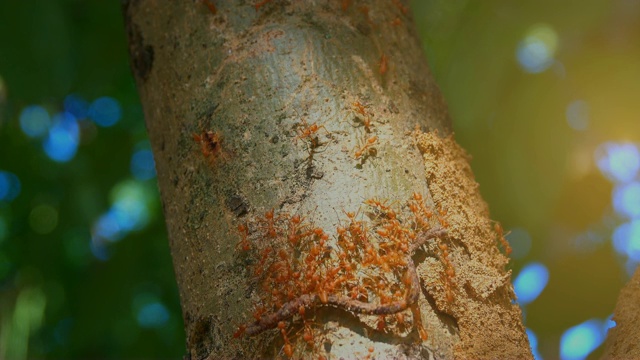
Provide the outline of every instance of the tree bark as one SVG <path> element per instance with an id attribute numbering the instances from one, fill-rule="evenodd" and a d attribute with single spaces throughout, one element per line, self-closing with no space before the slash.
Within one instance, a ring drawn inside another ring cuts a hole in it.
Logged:
<path id="1" fill-rule="evenodd" d="M 138 87 L 153 149 L 187 336 L 188 358 L 213 358 L 300 357 L 324 358 L 532 358 L 506 266 L 508 260 L 497 247 L 502 235 L 496 232 L 469 166 L 467 154 L 453 141 L 447 108 L 426 64 L 411 17 L 404 3 L 397 0 L 348 1 L 172 1 L 130 0 L 124 4 L 132 67 Z M 264 279 L 272 276 L 278 260 L 297 264 L 304 270 L 313 264 L 323 277 L 305 279 L 310 290 L 291 289 L 296 274 L 287 273 L 284 286 L 265 290 Z M 408 234 L 422 242 L 428 226 L 446 231 L 446 236 L 390 252 L 381 234 L 394 226 L 398 229 L 396 240 Z M 345 261 L 344 228 L 352 235 L 355 223 L 361 225 L 377 252 L 368 261 L 363 248 L 355 249 Z M 273 290 L 294 293 L 289 299 L 306 310 L 306 323 L 299 314 L 282 316 L 286 304 L 274 300 L 262 314 L 254 309 L 279 296 L 266 293 Z M 293 227 L 298 216 L 309 230 L 304 246 L 295 249 L 280 232 Z M 418 300 L 412 305 L 409 274 L 414 265 L 419 277 Z M 430 223 L 421 225 L 415 207 L 424 205 Z M 347 299 L 347 289 L 352 289 L 362 283 L 365 294 Z M 313 332 L 313 341 L 305 342 L 307 327 Z M 428 341 L 421 338 L 420 322 L 428 334 Z M 273 250 L 278 242 L 291 252 Z M 359 310 L 354 301 L 374 310 Z M 389 299 L 381 293 L 398 289 Z M 274 325 L 282 320 L 283 336 Z M 376 284 L 363 277 L 376 274 Z M 277 321 L 265 326 L 268 315 Z M 314 251 L 321 248 L 322 255 L 311 257 Z"/>

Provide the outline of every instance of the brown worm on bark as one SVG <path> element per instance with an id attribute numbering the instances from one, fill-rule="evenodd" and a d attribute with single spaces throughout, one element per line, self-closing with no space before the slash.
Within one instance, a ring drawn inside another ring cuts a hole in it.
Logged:
<path id="1" fill-rule="evenodd" d="M 304 294 L 284 304 L 277 312 L 265 315 L 258 320 L 246 326 L 245 333 L 250 336 L 256 335 L 270 329 L 277 327 L 279 322 L 289 319 L 297 313 L 301 306 L 308 310 L 313 306 L 331 306 L 349 311 L 356 314 L 373 315 L 390 315 L 398 313 L 407 309 L 408 307 L 417 302 L 420 292 L 420 286 L 419 279 L 415 265 L 413 262 L 412 257 L 417 249 L 431 239 L 444 236 L 446 234 L 446 230 L 442 228 L 432 229 L 427 231 L 417 238 L 415 242 L 411 244 L 407 253 L 407 264 L 406 275 L 410 280 L 409 291 L 405 299 L 396 301 L 386 304 L 376 304 L 359 301 L 342 295 L 328 294 L 325 302 L 321 301 L 319 294 Z"/>

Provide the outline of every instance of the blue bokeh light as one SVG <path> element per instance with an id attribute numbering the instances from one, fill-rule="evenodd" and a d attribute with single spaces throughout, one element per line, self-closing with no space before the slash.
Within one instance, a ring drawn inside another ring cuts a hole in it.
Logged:
<path id="1" fill-rule="evenodd" d="M 126 180 L 116 185 L 112 191 L 112 206 L 96 220 L 93 226 L 92 233 L 95 244 L 104 246 L 108 243 L 119 241 L 125 237 L 129 232 L 139 230 L 143 228 L 149 223 L 151 216 L 151 210 L 150 205 L 153 195 L 145 185 L 141 182 L 130 180 Z M 103 253 L 98 253 L 96 257 L 101 258 Z"/>
<path id="2" fill-rule="evenodd" d="M 525 229 L 521 228 L 514 228 L 505 236 L 510 245 L 512 249 L 511 258 L 514 259 L 519 259 L 525 257 L 529 252 L 531 248 L 532 239 L 529 233 Z"/>
<path id="3" fill-rule="evenodd" d="M 518 45 L 516 52 L 517 59 L 524 71 L 531 73 L 541 73 L 550 67 L 554 62 L 554 57 L 557 46 L 557 35 L 554 29 L 548 25 L 544 24 L 537 24 L 530 28 L 525 36 Z"/>
<path id="4" fill-rule="evenodd" d="M 618 185 L 613 191 L 613 205 L 616 212 L 620 215 L 631 219 L 640 218 L 640 182 L 632 182 L 626 184 Z"/>
<path id="5" fill-rule="evenodd" d="M 122 239 L 125 234 L 120 224 L 118 214 L 111 208 L 107 212 L 100 216 L 94 225 L 93 232 L 96 236 L 112 242 Z"/>
<path id="6" fill-rule="evenodd" d="M 519 302 L 523 305 L 525 305 L 531 302 L 537 298 L 546 286 L 548 282 L 549 273 L 546 267 L 540 263 L 530 263 L 521 270 L 514 282 L 514 289 Z"/>
<path id="7" fill-rule="evenodd" d="M 539 73 L 549 68 L 552 63 L 552 58 L 548 49 L 545 44 L 539 41 L 533 41 L 525 43 L 520 43 L 517 49 L 517 57 L 519 62 L 524 70 L 530 73 Z"/>
<path id="8" fill-rule="evenodd" d="M 584 359 L 604 341 L 606 332 L 606 326 L 602 321 L 595 319 L 591 319 L 568 329 L 563 334 L 560 341 L 560 358 L 563 360 L 579 360 Z"/>
<path id="9" fill-rule="evenodd" d="M 10 202 L 16 198 L 20 194 L 21 188 L 21 183 L 18 177 L 13 173 L 6 171 L 0 170 L 0 201 Z"/>
<path id="10" fill-rule="evenodd" d="M 588 129 L 589 123 L 589 113 L 588 104 L 583 100 L 575 100 L 568 105 L 566 111 L 566 117 L 568 125 L 573 129 L 579 131 L 584 131 Z"/>
<path id="11" fill-rule="evenodd" d="M 147 206 L 141 198 L 124 198 L 114 204 L 111 209 L 117 219 L 118 224 L 123 231 L 128 232 L 141 229 L 149 222 L 149 212 Z"/>
<path id="12" fill-rule="evenodd" d="M 602 174 L 614 182 L 628 182 L 634 179 L 640 169 L 640 152 L 635 144 L 631 143 L 620 143 L 608 142 L 600 145 L 596 150 L 594 154 L 596 163 Z"/>
<path id="13" fill-rule="evenodd" d="M 90 249 L 95 258 L 101 261 L 107 261 L 110 257 L 109 249 L 107 247 L 107 243 L 106 245 L 104 237 L 97 236 L 94 234 L 91 238 Z"/>
<path id="14" fill-rule="evenodd" d="M 79 127 L 75 118 L 72 114 L 65 112 L 54 115 L 53 121 L 53 125 L 50 129 L 43 143 L 43 148 L 48 157 L 57 162 L 67 162 L 74 158 L 77 151 L 79 143 Z"/>
<path id="15" fill-rule="evenodd" d="M 51 125 L 51 121 L 48 111 L 41 106 L 37 105 L 32 105 L 24 108 L 20 114 L 19 121 L 22 131 L 28 136 L 34 138 L 41 137 L 45 135 Z"/>
<path id="16" fill-rule="evenodd" d="M 115 125 L 120 120 L 122 113 L 120 105 L 116 99 L 109 97 L 100 97 L 91 104 L 88 111 L 88 116 L 98 125 L 104 127 L 109 127 Z"/>
<path id="17" fill-rule="evenodd" d="M 634 220 L 634 221 L 622 224 L 615 229 L 612 236 L 614 249 L 619 253 L 627 256 L 636 262 L 640 262 L 640 220 Z"/>
<path id="18" fill-rule="evenodd" d="M 166 307 L 162 303 L 158 302 L 152 302 L 141 307 L 137 314 L 137 321 L 140 326 L 144 328 L 155 328 L 163 326 L 167 322 L 169 318 L 169 313 Z"/>
<path id="19" fill-rule="evenodd" d="M 154 178 L 156 174 L 155 169 L 155 164 L 152 152 L 148 149 L 142 149 L 135 152 L 132 156 L 130 165 L 130 169 L 134 177 L 139 180 L 148 180 Z"/>
<path id="20" fill-rule="evenodd" d="M 616 323 L 613 319 L 613 314 L 612 314 L 606 318 L 604 325 L 606 331 L 607 331 L 612 328 L 616 327 L 617 324 Z"/>
<path id="21" fill-rule="evenodd" d="M 87 118 L 89 109 L 89 105 L 88 101 L 76 94 L 71 94 L 66 96 L 63 103 L 64 110 L 74 116 L 79 120 Z"/>
<path id="22" fill-rule="evenodd" d="M 119 224 L 122 229 L 127 232 L 132 231 L 139 230 L 146 226 L 150 219 L 150 203 L 153 196 L 143 182 L 128 180 L 117 185 L 112 191 L 111 195 L 113 203 L 112 207 L 118 217 Z"/>

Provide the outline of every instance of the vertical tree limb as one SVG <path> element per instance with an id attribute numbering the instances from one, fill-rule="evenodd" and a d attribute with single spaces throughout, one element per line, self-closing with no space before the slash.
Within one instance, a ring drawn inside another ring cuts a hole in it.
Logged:
<path id="1" fill-rule="evenodd" d="M 297 356 L 354 357 L 531 358 L 528 344 L 505 266 L 508 260 L 498 251 L 496 235 L 463 151 L 452 140 L 447 108 L 427 66 L 411 18 L 401 1 L 270 1 L 255 3 L 240 0 L 220 2 L 129 0 L 124 7 L 132 62 L 153 149 L 185 323 L 190 358 L 250 358 L 285 354 L 277 329 L 252 337 L 232 338 L 239 325 L 251 321 L 252 307 L 262 291 L 247 269 L 260 261 L 238 255 L 237 248 L 243 237 L 237 226 L 250 226 L 254 237 L 269 213 L 283 219 L 299 214 L 330 235 L 329 248 L 336 249 L 337 228 L 346 221 L 345 214 L 358 211 L 366 199 L 383 199 L 407 214 L 407 201 L 415 193 L 424 194 L 425 201 L 448 230 L 448 239 L 427 244 L 413 259 L 421 278 L 420 320 L 429 334 L 429 341 L 421 341 L 416 332 L 402 333 L 390 328 L 376 329 L 375 322 L 337 307 L 318 306 L 316 319 L 318 334 L 315 346 L 306 348 L 296 327 L 289 328 Z M 454 283 L 446 282 L 447 267 L 455 268 Z"/>

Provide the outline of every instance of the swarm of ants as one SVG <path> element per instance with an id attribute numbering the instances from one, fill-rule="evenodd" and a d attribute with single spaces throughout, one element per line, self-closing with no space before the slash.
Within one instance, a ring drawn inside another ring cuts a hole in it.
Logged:
<path id="1" fill-rule="evenodd" d="M 313 324 L 307 315 L 319 307 L 325 306 L 343 309 L 357 315 L 377 315 L 376 331 L 384 331 L 392 324 L 405 327 L 410 323 L 423 341 L 427 339 L 427 333 L 423 326 L 417 302 L 420 292 L 419 280 L 412 256 L 419 247 L 436 238 L 442 238 L 447 233 L 443 226 L 431 227 L 433 212 L 426 207 L 421 194 L 415 192 L 406 205 L 406 210 L 401 214 L 385 202 L 374 198 L 364 201 L 366 217 L 358 213 L 345 212 L 339 224 L 331 234 L 299 214 L 276 213 L 273 209 L 247 223 L 239 224 L 238 229 L 241 239 L 236 247 L 239 252 L 251 258 L 253 262 L 248 271 L 252 283 L 260 285 L 255 294 L 255 304 L 252 321 L 240 327 L 233 337 L 252 336 L 271 329 L 278 329 L 283 339 L 282 351 L 288 358 L 294 355 L 293 337 L 301 336 L 310 349 L 316 346 Z M 439 257 L 444 266 L 443 282 L 447 293 L 447 301 L 453 301 L 455 275 L 446 244 L 440 243 Z M 299 329 L 292 335 L 288 332 L 294 328 Z"/>

